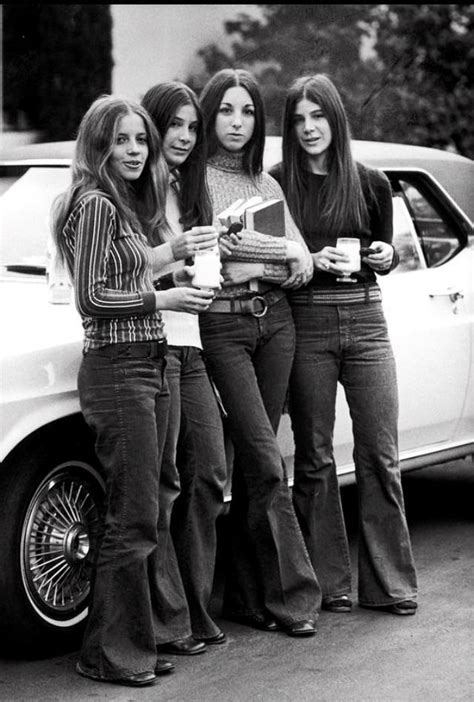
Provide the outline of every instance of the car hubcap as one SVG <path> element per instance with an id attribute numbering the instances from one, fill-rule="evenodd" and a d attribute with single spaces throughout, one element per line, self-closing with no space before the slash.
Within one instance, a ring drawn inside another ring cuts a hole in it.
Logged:
<path id="1" fill-rule="evenodd" d="M 102 482 L 97 472 L 85 464 L 75 464 L 59 466 L 44 479 L 30 503 L 22 534 L 22 566 L 23 580 L 28 598 L 41 617 L 59 626 L 71 625 L 73 619 L 79 621 L 87 615 L 87 600 L 90 588 L 90 560 L 97 536 L 99 524 L 99 510 L 103 492 Z"/>

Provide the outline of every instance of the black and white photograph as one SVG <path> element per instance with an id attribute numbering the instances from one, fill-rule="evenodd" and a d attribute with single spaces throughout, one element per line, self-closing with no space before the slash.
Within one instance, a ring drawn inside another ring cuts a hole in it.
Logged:
<path id="1" fill-rule="evenodd" d="M 474 694 L 474 4 L 50 4 L 21 2 L 1 5 L 0 302 L 2 332 L 0 376 L 0 701 L 24 702 L 469 702 Z"/>

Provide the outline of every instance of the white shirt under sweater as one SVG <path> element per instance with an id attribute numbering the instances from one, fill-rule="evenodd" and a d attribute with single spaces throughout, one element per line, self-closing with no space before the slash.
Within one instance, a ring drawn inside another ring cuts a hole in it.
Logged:
<path id="1" fill-rule="evenodd" d="M 168 345 L 173 346 L 190 346 L 202 349 L 202 346 L 199 329 L 199 320 L 198 315 L 182 312 L 178 312 L 170 310 L 161 310 L 161 314 Z M 180 215 L 176 193 L 172 187 L 170 187 L 168 193 L 166 205 L 166 216 L 173 235 L 177 235 L 183 232 L 183 228 L 180 222 Z M 160 270 L 160 276 L 166 274 L 183 267 L 183 261 L 179 261 L 168 264 Z"/>

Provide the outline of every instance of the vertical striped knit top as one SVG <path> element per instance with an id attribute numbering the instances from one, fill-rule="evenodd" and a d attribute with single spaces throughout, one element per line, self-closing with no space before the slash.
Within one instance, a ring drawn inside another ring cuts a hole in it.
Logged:
<path id="1" fill-rule="evenodd" d="M 105 195 L 95 193 L 83 197 L 72 210 L 63 229 L 66 263 L 74 283 L 76 306 L 81 316 L 85 333 L 84 351 L 114 343 L 162 340 L 164 336 L 163 325 L 160 313 L 155 308 L 156 304 L 152 277 L 151 248 L 146 238 L 142 233 L 127 231 L 121 226 L 116 208 Z"/>

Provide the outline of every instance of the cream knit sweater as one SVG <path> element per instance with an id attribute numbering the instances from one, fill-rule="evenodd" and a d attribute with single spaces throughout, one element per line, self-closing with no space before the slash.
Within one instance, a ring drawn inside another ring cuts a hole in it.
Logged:
<path id="1" fill-rule="evenodd" d="M 283 199 L 285 206 L 285 218 L 286 238 L 298 241 L 306 251 L 307 247 L 288 209 L 282 189 L 275 179 L 264 171 L 256 177 L 252 177 L 244 172 L 242 166 L 242 155 L 219 151 L 207 161 L 207 182 L 212 202 L 215 220 L 214 224 L 218 226 L 217 214 L 230 205 L 239 198 L 249 198 L 258 194 L 265 200 L 275 198 Z M 245 229 L 240 232 L 241 240 L 230 259 L 251 262 L 263 262 L 265 266 L 263 280 L 277 284 L 284 282 L 289 277 L 289 270 L 286 264 L 287 252 L 286 242 L 284 238 L 272 236 Z M 226 287 L 219 291 L 217 297 L 222 298 L 238 297 L 248 292 L 248 285 L 235 285 Z"/>

